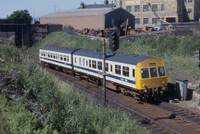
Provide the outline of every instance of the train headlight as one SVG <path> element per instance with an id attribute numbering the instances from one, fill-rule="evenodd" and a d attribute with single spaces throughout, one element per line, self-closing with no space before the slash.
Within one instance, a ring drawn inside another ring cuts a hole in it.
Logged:
<path id="1" fill-rule="evenodd" d="M 163 85 L 164 87 L 165 83 L 163 80 Z"/>

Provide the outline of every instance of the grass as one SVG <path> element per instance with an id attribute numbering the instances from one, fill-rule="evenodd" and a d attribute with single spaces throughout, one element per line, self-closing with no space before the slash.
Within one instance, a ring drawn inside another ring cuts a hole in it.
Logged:
<path id="1" fill-rule="evenodd" d="M 14 100 L 15 101 L 9 101 L 2 95 L 0 95 L 0 124 L 1 122 L 0 128 L 0 132 L 1 134 L 5 134 L 10 133 L 10 134 L 21 133 L 28 133 L 37 134 L 42 133 L 40 134 L 51 133 L 56 133 L 56 131 L 52 131 L 52 128 L 48 125 L 44 123 L 44 122 L 37 119 L 35 114 L 31 113 L 25 109 L 24 102 L 24 101 L 22 98 Z"/>
<path id="2" fill-rule="evenodd" d="M 102 133 L 106 134 L 119 133 L 133 133 L 141 134 L 146 133 L 145 129 L 140 127 L 138 123 L 132 120 L 128 120 L 126 116 L 118 110 L 110 108 L 105 108 L 100 104 L 93 100 L 93 98 L 83 92 L 78 90 L 55 78 L 44 70 L 43 70 L 34 63 L 30 61 L 22 52 L 23 51 L 18 50 L 12 46 L 0 45 L 0 55 L 3 55 L 3 60 L 6 60 L 8 68 L 16 68 L 17 72 L 16 73 L 17 79 L 8 86 L 4 88 L 0 97 L 0 125 L 0 132 L 3 133 L 68 133 Z M 24 94 L 19 98 L 14 95 L 9 95 L 14 91 L 23 91 Z"/>
<path id="3" fill-rule="evenodd" d="M 34 55 L 38 55 L 39 51 L 38 51 L 40 47 L 47 46 L 45 45 L 52 46 L 58 46 L 74 48 L 81 48 L 94 50 L 99 49 L 101 49 L 102 41 L 98 40 L 91 40 L 87 38 L 83 37 L 75 37 L 63 32 L 56 32 L 49 34 L 45 39 L 38 43 L 33 47 L 26 50 L 26 52 Z"/>

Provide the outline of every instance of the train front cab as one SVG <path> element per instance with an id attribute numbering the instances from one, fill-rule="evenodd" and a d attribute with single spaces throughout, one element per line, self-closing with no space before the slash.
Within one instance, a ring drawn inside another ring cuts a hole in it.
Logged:
<path id="1" fill-rule="evenodd" d="M 165 67 L 165 64 L 163 60 L 159 59 L 147 59 L 149 60 L 145 60 L 137 64 L 136 69 L 136 89 L 140 91 L 139 92 L 152 96 L 156 96 L 165 90 L 166 90 L 167 84 L 167 75 Z"/>

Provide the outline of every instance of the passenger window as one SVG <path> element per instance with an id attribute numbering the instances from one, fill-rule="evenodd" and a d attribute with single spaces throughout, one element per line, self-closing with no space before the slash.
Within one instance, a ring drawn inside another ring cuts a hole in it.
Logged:
<path id="1" fill-rule="evenodd" d="M 144 79 L 145 78 L 149 78 L 149 75 L 148 68 L 144 68 L 146 69 L 141 69 L 142 78 Z"/>
<path id="2" fill-rule="evenodd" d="M 91 67 L 91 60 L 89 60 L 89 67 Z"/>
<path id="3" fill-rule="evenodd" d="M 75 59 L 75 65 L 76 63 L 76 57 Z"/>
<path id="4" fill-rule="evenodd" d="M 151 77 L 153 78 L 157 77 L 157 69 L 155 68 L 150 68 Z"/>
<path id="5" fill-rule="evenodd" d="M 115 65 L 115 73 L 121 75 L 121 66 L 119 65 Z"/>
<path id="6" fill-rule="evenodd" d="M 96 61 L 92 60 L 92 67 L 96 69 Z"/>
<path id="7" fill-rule="evenodd" d="M 83 66 L 85 66 L 85 58 L 83 58 Z"/>
<path id="8" fill-rule="evenodd" d="M 69 56 L 67 56 L 67 62 L 69 62 Z"/>
<path id="9" fill-rule="evenodd" d="M 86 60 L 86 66 L 88 66 L 88 60 Z"/>
<path id="10" fill-rule="evenodd" d="M 60 60 L 62 60 L 62 55 L 60 55 Z"/>
<path id="11" fill-rule="evenodd" d="M 129 67 L 127 67 L 123 66 L 123 75 L 125 76 L 129 76 Z"/>
<path id="12" fill-rule="evenodd" d="M 67 60 L 65 55 L 64 57 L 64 61 L 66 61 Z"/>
<path id="13" fill-rule="evenodd" d="M 109 71 L 108 66 L 109 68 L 109 64 L 107 62 L 105 66 L 105 71 Z"/>
<path id="14" fill-rule="evenodd" d="M 160 67 L 158 68 L 159 74 L 160 77 L 165 76 L 165 71 L 164 67 Z"/>
<path id="15" fill-rule="evenodd" d="M 110 70 L 112 73 L 112 65 L 110 65 Z"/>
<path id="16" fill-rule="evenodd" d="M 100 60 L 98 63 L 98 69 L 101 70 L 102 70 L 102 62 Z"/>
<path id="17" fill-rule="evenodd" d="M 81 58 L 79 58 L 79 65 L 81 65 Z"/>
<path id="18" fill-rule="evenodd" d="M 134 71 L 132 73 L 134 78 L 135 76 L 135 69 L 131 70 Z"/>

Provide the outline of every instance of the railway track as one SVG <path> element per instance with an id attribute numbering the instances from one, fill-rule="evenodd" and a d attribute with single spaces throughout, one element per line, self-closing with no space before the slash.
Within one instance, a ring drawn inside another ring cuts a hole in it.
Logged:
<path id="1" fill-rule="evenodd" d="M 164 110 L 171 112 L 171 114 L 175 116 L 175 117 L 184 121 L 190 124 L 191 125 L 195 126 L 199 128 L 200 128 L 200 114 L 193 112 L 187 109 L 182 108 L 169 103 L 163 102 L 161 102 L 158 107 L 163 109 Z"/>
<path id="2" fill-rule="evenodd" d="M 149 107 L 155 108 L 159 111 L 164 113 L 168 113 L 171 117 L 179 119 L 189 124 L 198 128 L 199 130 L 200 126 L 200 114 L 184 108 L 177 106 L 173 104 L 162 101 L 158 101 L 157 103 L 159 104 L 153 104 L 145 102 L 139 102 L 141 103 L 148 107 L 151 106 Z M 136 98 L 132 98 L 136 101 L 138 101 L 138 99 Z"/>
<path id="3" fill-rule="evenodd" d="M 161 101 L 158 101 L 159 104 L 153 104 L 145 102 L 143 102 L 141 103 L 147 107 L 150 107 L 157 110 L 157 112 L 163 113 L 164 114 L 169 115 L 170 118 L 172 118 L 180 120 L 191 126 L 192 126 L 196 127 L 194 129 L 200 130 L 200 114 L 184 108 L 177 106 L 173 104 Z M 137 101 L 137 98 L 132 98 L 136 101 Z"/>

